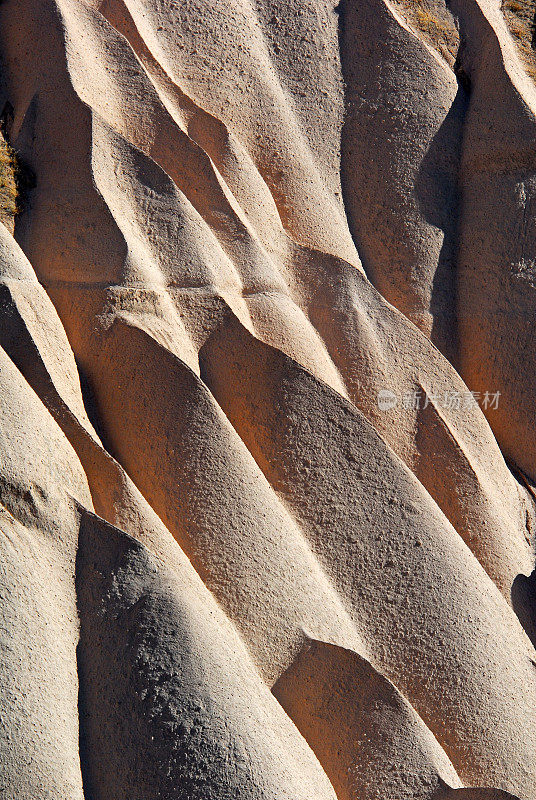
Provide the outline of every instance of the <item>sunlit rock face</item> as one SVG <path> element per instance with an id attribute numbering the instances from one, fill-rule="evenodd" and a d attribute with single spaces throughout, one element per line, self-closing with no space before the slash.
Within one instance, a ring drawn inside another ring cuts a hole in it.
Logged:
<path id="1" fill-rule="evenodd" d="M 536 91 L 527 68 L 527 3 L 469 0 L 197 0 L 5 0 L 0 6 L 1 132 L 24 180 L 13 233 L 0 226 L 0 793 L 11 800 L 475 800 L 536 800 L 536 581 L 534 570 L 536 451 Z M 525 20 L 517 37 L 512 14 Z"/>

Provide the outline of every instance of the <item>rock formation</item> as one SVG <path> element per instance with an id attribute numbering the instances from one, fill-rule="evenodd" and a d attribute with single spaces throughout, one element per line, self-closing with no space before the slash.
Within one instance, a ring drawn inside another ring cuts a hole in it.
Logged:
<path id="1" fill-rule="evenodd" d="M 5 0 L 0 4 L 2 221 L 0 239 L 0 794 L 19 800 L 536 800 L 536 441 L 535 431 L 536 188 L 536 95 L 526 43 L 513 29 L 514 0 L 503 10 L 496 0 L 142 0 Z"/>

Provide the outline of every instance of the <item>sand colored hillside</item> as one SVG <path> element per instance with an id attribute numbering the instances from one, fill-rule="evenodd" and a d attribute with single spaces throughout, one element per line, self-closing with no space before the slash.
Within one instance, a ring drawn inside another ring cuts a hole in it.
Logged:
<path id="1" fill-rule="evenodd" d="M 6 139 L 3 164 L 7 217 L 0 234 L 0 794 L 21 800 L 536 800 L 536 475 L 534 314 L 536 310 L 536 90 L 511 34 L 512 21 L 497 0 L 190 0 L 6 0 L 0 4 L 0 109 Z"/>

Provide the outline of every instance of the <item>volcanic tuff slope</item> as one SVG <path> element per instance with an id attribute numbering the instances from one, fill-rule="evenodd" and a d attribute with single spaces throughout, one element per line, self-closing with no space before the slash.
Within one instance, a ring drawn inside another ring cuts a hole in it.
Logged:
<path id="1" fill-rule="evenodd" d="M 0 792 L 14 800 L 235 800 L 493 800 L 536 797 L 536 651 L 534 554 L 536 458 L 536 93 L 496 0 L 341 0 L 77 0 L 6 0 L 0 6 L 4 217 L 16 215 L 14 236 L 0 224 L 0 647 Z M 16 200 L 15 162 L 28 174 L 24 202 Z"/>

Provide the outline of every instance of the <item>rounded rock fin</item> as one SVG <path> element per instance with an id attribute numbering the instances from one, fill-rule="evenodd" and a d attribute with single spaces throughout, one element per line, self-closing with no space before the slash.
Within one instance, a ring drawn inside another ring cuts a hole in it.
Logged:
<path id="1" fill-rule="evenodd" d="M 410 705 L 387 679 L 375 670 L 370 663 L 355 652 L 316 640 L 308 640 L 294 661 L 272 688 L 273 693 L 293 720 L 316 754 L 334 786 L 338 800 L 371 800 L 378 797 L 395 797 L 399 800 L 422 800 L 433 797 L 441 783 L 456 786 L 461 784 L 454 768 L 435 738 Z"/>
<path id="2" fill-rule="evenodd" d="M 317 253 L 306 254 L 302 249 L 299 254 L 310 285 L 306 306 L 308 316 L 324 341 L 331 358 L 342 377 L 350 399 L 414 473 L 495 579 L 510 603 L 509 585 L 515 573 L 526 573 L 529 555 L 525 535 L 526 531 L 517 487 L 484 415 L 483 404 L 488 404 L 492 395 L 473 393 L 443 356 L 404 316 L 389 304 L 365 278 L 345 262 Z M 449 455 L 455 455 L 456 468 L 443 469 L 440 482 L 435 465 Z M 385 391 L 391 400 L 386 407 L 379 401 Z M 471 487 L 472 492 L 459 492 L 461 482 Z M 496 556 L 502 552 L 507 556 L 504 565 Z M 315 264 L 323 264 L 323 272 L 312 270 Z"/>
<path id="3" fill-rule="evenodd" d="M 334 791 L 311 750 L 265 686 L 238 636 L 204 587 L 198 585 L 191 565 L 184 565 L 180 575 L 158 560 L 140 543 L 91 514 L 82 515 L 77 563 L 77 588 L 81 628 L 79 645 L 81 741 L 85 786 L 95 800 L 103 798 L 150 800 L 156 793 L 167 798 L 195 800 L 228 797 L 261 800 L 336 800 Z"/>
<path id="4" fill-rule="evenodd" d="M 471 389 L 480 393 L 500 393 L 500 403 L 488 405 L 485 413 L 505 457 L 534 480 L 536 448 L 534 436 L 535 391 L 533 358 L 534 312 L 536 305 L 536 238 L 534 234 L 536 183 L 534 152 L 536 144 L 536 87 L 525 71 L 506 26 L 499 4 L 486 0 L 450 0 L 449 6 L 459 21 L 462 42 L 458 59 L 459 66 L 470 85 L 469 103 L 465 122 L 460 174 L 460 188 L 463 211 L 460 222 L 460 238 L 458 252 L 457 287 L 461 375 Z"/>
<path id="5" fill-rule="evenodd" d="M 53 800 L 63 800 L 67 796 L 79 800 L 84 797 L 78 748 L 77 677 L 76 648 L 78 637 L 74 568 L 78 535 L 78 514 L 75 501 L 91 509 L 92 503 L 85 475 L 73 449 L 42 403 L 2 348 L 0 348 L 0 453 L 0 605 L 2 609 L 0 676 L 2 711 L 0 715 L 0 788 L 15 799 L 46 795 Z"/>
<path id="6" fill-rule="evenodd" d="M 406 315 L 455 364 L 457 356 L 455 289 L 455 262 L 457 206 L 457 177 L 466 100 L 452 71 L 434 51 L 414 34 L 399 18 L 390 3 L 379 0 L 346 0 L 341 6 L 341 62 L 345 85 L 345 118 L 341 136 L 341 172 L 345 204 L 351 230 L 368 277 L 386 299 Z"/>
<path id="7" fill-rule="evenodd" d="M 505 783 L 505 788 L 521 787 L 528 793 L 536 767 L 532 745 L 516 738 L 514 731 L 522 727 L 535 736 L 530 720 L 536 705 L 536 687 L 529 642 L 511 608 L 422 485 L 382 439 L 358 410 L 282 353 L 254 339 L 235 319 L 229 319 L 226 327 L 214 334 L 200 351 L 201 374 L 271 484 L 309 540 L 312 549 L 358 625 L 373 664 L 401 690 L 437 738 L 465 784 L 486 780 Z M 463 685 L 454 677 L 461 668 L 465 674 Z"/>
<path id="8" fill-rule="evenodd" d="M 102 417 L 115 456 L 165 526 L 170 530 L 205 583 L 237 625 L 268 684 L 273 683 L 302 643 L 304 626 L 322 637 L 365 652 L 356 626 L 314 556 L 297 525 L 272 490 L 250 453 L 200 378 L 181 361 L 142 330 L 118 318 L 101 338 L 99 362 L 94 375 Z M 143 362 L 148 369 L 140 372 L 138 365 Z M 119 363 L 115 354 L 124 353 Z"/>

